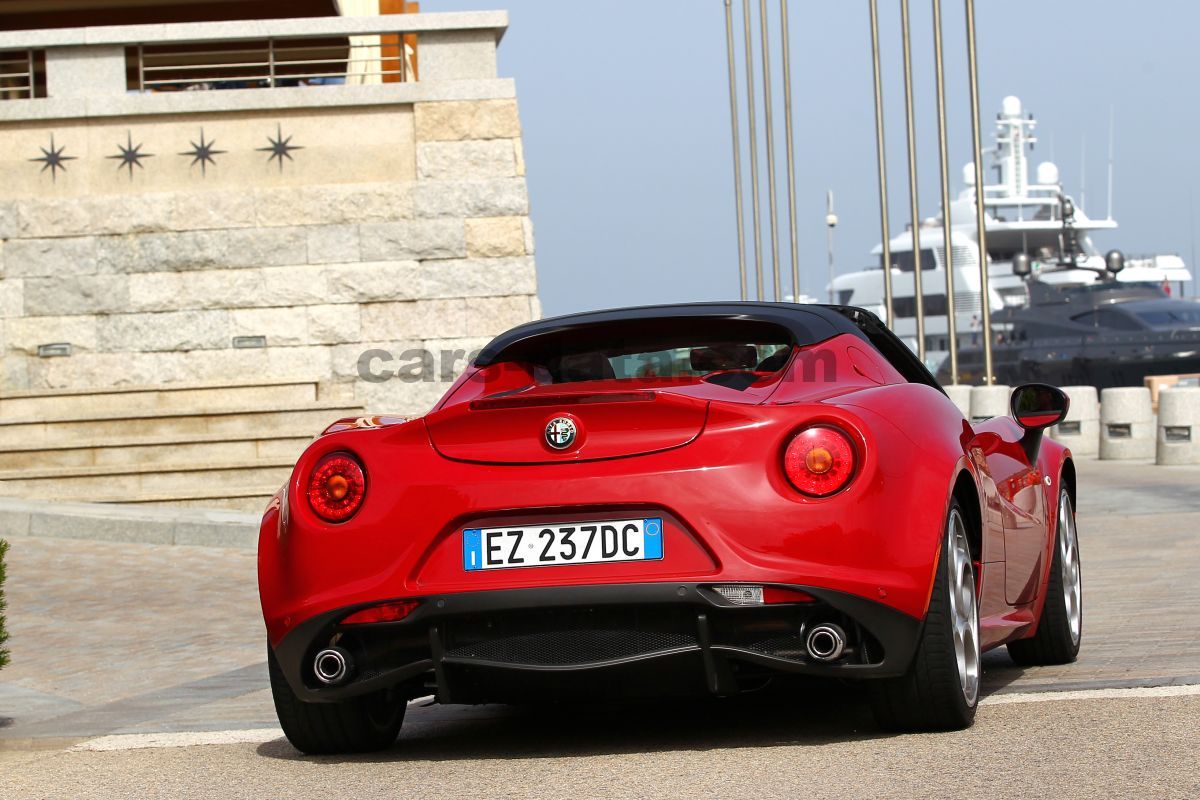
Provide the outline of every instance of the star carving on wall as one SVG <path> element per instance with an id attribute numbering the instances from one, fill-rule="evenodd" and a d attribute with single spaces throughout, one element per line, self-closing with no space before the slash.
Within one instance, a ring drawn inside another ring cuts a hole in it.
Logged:
<path id="1" fill-rule="evenodd" d="M 43 173 L 47 170 L 51 170 L 52 180 L 55 183 L 58 170 L 66 172 L 67 168 L 65 162 L 78 159 L 74 157 L 65 155 L 65 146 L 57 147 L 52 132 L 49 149 L 40 146 L 43 156 L 29 159 L 32 162 L 41 162 L 43 166 L 40 172 Z"/>
<path id="2" fill-rule="evenodd" d="M 277 133 L 275 138 L 268 136 L 269 147 L 256 148 L 257 151 L 269 153 L 268 163 L 277 159 L 280 173 L 282 172 L 285 158 L 290 161 L 294 161 L 290 152 L 301 149 L 304 147 L 289 144 L 294 136 L 282 137 L 281 125 L 277 123 Z"/>
<path id="3" fill-rule="evenodd" d="M 192 150 L 179 153 L 179 155 L 193 158 L 189 166 L 194 166 L 199 162 L 202 172 L 202 176 L 206 176 L 206 166 L 211 163 L 215 166 L 215 156 L 228 152 L 214 149 L 215 140 L 207 141 L 202 127 L 199 143 L 191 141 Z"/>
<path id="4" fill-rule="evenodd" d="M 128 168 L 129 178 L 132 181 L 134 166 L 144 170 L 142 160 L 154 156 L 154 154 L 141 152 L 142 142 L 135 146 L 132 143 L 131 132 L 127 131 L 127 144 L 123 146 L 118 143 L 119 154 L 106 156 L 106 158 L 121 161 L 117 166 L 117 171 Z"/>

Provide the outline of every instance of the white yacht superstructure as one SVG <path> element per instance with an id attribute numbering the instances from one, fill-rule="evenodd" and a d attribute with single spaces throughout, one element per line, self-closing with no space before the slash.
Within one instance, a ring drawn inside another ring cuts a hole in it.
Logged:
<path id="1" fill-rule="evenodd" d="M 1051 161 L 1037 164 L 1034 181 L 1030 183 L 1027 150 L 1032 148 L 1036 123 L 1032 116 L 1023 114 L 1019 98 L 1006 96 L 996 122 L 995 147 L 992 154 L 999 182 L 983 187 L 991 309 L 1027 303 L 1025 280 L 1012 272 L 1013 257 L 1022 253 L 1029 255 L 1034 273 L 1045 283 L 1089 284 L 1102 276 L 1106 260 L 1091 241 L 1090 232 L 1115 229 L 1117 225 L 1113 219 L 1091 219 L 1063 191 L 1057 168 Z M 974 166 L 968 163 L 963 170 L 965 187 L 950 209 L 957 332 L 960 345 L 976 344 L 982 332 L 978 241 L 976 236 Z M 947 335 L 943 214 L 921 221 L 921 262 L 924 299 L 927 361 L 936 365 L 948 349 Z M 913 243 L 911 229 L 891 239 L 894 331 L 916 350 Z M 831 285 L 834 302 L 868 308 L 885 318 L 881 244 L 871 251 L 882 263 L 871 268 L 838 276 Z M 1122 281 L 1159 283 L 1192 280 L 1192 276 L 1178 255 L 1159 255 L 1131 260 L 1117 278 Z M 1059 263 L 1064 247 L 1064 207 L 1068 216 L 1073 212 L 1078 269 L 1062 269 Z"/>

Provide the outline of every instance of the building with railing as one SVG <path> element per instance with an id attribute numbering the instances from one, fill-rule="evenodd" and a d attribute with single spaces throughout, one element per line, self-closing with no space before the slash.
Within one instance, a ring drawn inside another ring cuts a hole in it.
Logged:
<path id="1" fill-rule="evenodd" d="M 190 446 L 210 468 L 204 481 L 254 484 L 247 497 L 258 498 L 278 477 L 246 479 L 268 451 L 278 472 L 291 461 L 297 444 L 331 414 L 427 410 L 476 349 L 496 333 L 540 314 L 515 82 L 497 75 L 496 50 L 508 22 L 504 12 L 298 17 L 0 31 L 0 214 L 0 462 L 27 466 L 19 477 L 0 471 L 0 485 L 61 487 L 64 468 L 86 485 L 117 486 L 104 460 L 179 466 Z M 204 416 L 245 411 L 241 398 L 278 396 L 286 384 L 326 409 L 300 419 L 272 406 L 263 422 L 291 444 L 272 451 L 241 422 Z M 241 436 L 250 460 L 210 445 Z M 186 498 L 164 490 L 129 491 L 143 499 Z M 140 467 L 129 487 L 145 487 L 156 467 Z M 170 414 L 205 417 L 200 423 L 163 422 Z M 211 471 L 236 460 L 245 473 Z M 214 487 L 198 504 L 229 493 Z M 49 473 L 32 476 L 30 464 L 43 464 Z"/>
<path id="2" fill-rule="evenodd" d="M 537 314 L 533 251 L 514 83 L 496 75 L 496 50 L 507 16 L 496 12 L 218 22 L 4 32 L 0 49 L 27 54 L 35 84 L 0 102 L 0 311 L 4 319 L 3 389 L 103 387 L 262 376 L 347 381 L 367 407 L 427 407 L 438 387 L 423 384 L 385 385 L 357 380 L 358 358 L 366 344 L 379 349 L 469 350 L 490 335 Z"/>

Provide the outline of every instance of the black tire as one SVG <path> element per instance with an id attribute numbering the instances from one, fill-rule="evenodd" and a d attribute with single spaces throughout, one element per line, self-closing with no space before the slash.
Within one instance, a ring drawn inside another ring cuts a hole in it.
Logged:
<path id="1" fill-rule="evenodd" d="M 404 697 L 390 690 L 334 703 L 311 703 L 300 700 L 287 682 L 270 647 L 268 645 L 268 667 L 273 698 L 279 722 L 289 742 L 298 750 L 308 755 L 361 753 L 382 750 L 394 744 L 401 728 L 407 705 Z"/>
<path id="2" fill-rule="evenodd" d="M 872 707 L 877 722 L 882 729 L 897 732 L 964 729 L 972 724 L 977 708 L 978 688 L 969 700 L 960 678 L 954 641 L 950 592 L 954 536 L 951 520 L 956 513 L 966 530 L 968 519 L 956 498 L 948 508 L 942 547 L 929 608 L 915 655 L 907 673 L 899 677 L 869 682 Z M 974 586 L 974 567 L 968 557 L 967 568 Z M 976 643 L 978 638 L 976 610 Z"/>
<path id="3" fill-rule="evenodd" d="M 1013 661 L 1022 666 L 1038 666 L 1070 663 L 1076 660 L 1081 645 L 1083 615 L 1081 585 L 1081 579 L 1078 575 L 1078 540 L 1073 506 L 1068 493 L 1064 489 L 1060 495 L 1060 504 L 1046 597 L 1035 635 L 1030 638 L 1011 642 L 1006 646 Z M 1075 548 L 1075 568 L 1080 585 L 1077 629 L 1073 629 L 1066 591 L 1067 571 L 1063 570 L 1064 554 L 1064 532 L 1070 537 L 1069 545 Z M 1064 520 L 1069 520 L 1070 531 L 1062 531 Z"/>

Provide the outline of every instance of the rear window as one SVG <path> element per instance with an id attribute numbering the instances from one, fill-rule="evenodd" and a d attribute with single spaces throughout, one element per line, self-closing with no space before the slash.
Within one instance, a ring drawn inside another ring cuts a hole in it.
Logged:
<path id="1" fill-rule="evenodd" d="M 769 373 L 782 369 L 795 342 L 789 331 L 781 326 L 756 320 L 728 319 L 674 319 L 623 320 L 548 331 L 517 342 L 500 354 L 498 360 L 525 362 L 544 369 L 552 383 L 566 383 L 606 379 L 703 377 L 716 372 L 750 372 Z"/>
<path id="2" fill-rule="evenodd" d="M 645 352 L 619 353 L 603 350 L 563 356 L 545 365 L 556 383 L 617 378 L 669 378 L 702 377 L 715 372 L 734 371 L 757 372 L 772 372 L 782 367 L 790 348 L 783 344 L 731 341 L 690 347 L 681 347 Z"/>

